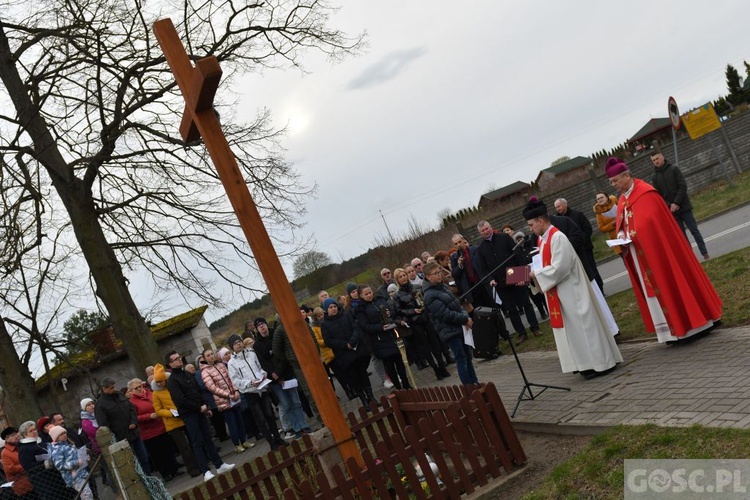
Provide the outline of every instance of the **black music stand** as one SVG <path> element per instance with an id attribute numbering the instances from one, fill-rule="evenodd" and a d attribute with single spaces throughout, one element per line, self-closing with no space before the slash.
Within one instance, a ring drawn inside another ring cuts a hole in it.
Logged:
<path id="1" fill-rule="evenodd" d="M 570 391 L 570 388 L 557 386 L 533 383 L 528 381 L 519 358 L 516 351 L 512 340 L 506 332 L 508 342 L 511 348 L 514 357 L 524 382 L 524 386 L 521 391 L 518 397 L 517 402 L 511 415 L 513 419 L 522 401 L 527 401 L 534 400 L 542 394 L 546 389 L 555 389 L 559 390 Z M 536 394 L 532 391 L 532 387 L 542 388 Z"/>

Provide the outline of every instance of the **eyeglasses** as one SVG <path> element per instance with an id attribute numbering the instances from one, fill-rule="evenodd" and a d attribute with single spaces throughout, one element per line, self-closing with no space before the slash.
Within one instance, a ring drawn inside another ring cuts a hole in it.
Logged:
<path id="1" fill-rule="evenodd" d="M 176 357 L 174 356 L 170 358 L 169 362 L 171 363 L 176 361 L 182 358 L 178 355 Z"/>
<path id="2" fill-rule="evenodd" d="M 420 269 L 423 265 L 422 263 L 418 263 L 413 266 L 415 267 L 420 267 Z"/>
<path id="3" fill-rule="evenodd" d="M 614 185 L 614 184 L 618 182 L 625 176 L 625 172 L 623 172 L 609 179 L 610 184 Z"/>
<path id="4" fill-rule="evenodd" d="M 386 276 L 391 275 L 391 272 L 385 272 L 381 273 L 381 276 Z"/>

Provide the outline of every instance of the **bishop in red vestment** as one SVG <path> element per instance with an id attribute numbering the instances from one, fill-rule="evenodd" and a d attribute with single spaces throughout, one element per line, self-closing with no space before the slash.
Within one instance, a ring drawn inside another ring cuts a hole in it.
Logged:
<path id="1" fill-rule="evenodd" d="M 667 342 L 682 339 L 712 327 L 722 316 L 722 301 L 696 257 L 661 196 L 651 185 L 639 179 L 634 179 L 624 161 L 616 158 L 608 158 L 606 172 L 611 184 L 621 193 L 619 198 L 616 225 L 617 236 L 631 241 L 623 247 L 624 262 L 629 274 L 647 332 L 656 332 L 659 342 Z"/>

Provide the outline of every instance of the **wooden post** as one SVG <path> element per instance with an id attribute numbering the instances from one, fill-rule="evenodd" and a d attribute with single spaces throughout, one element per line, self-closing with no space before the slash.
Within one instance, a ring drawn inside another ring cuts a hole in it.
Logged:
<path id="1" fill-rule="evenodd" d="M 149 500 L 151 496 L 137 474 L 135 467 L 135 457 L 127 441 L 123 440 L 111 445 L 112 433 L 107 427 L 102 426 L 97 429 L 96 436 L 103 458 L 106 462 L 111 475 L 110 480 L 116 481 L 117 489 L 121 494 L 123 499 L 140 499 Z"/>
<path id="2" fill-rule="evenodd" d="M 170 19 L 163 19 L 154 23 L 153 30 L 186 102 L 185 110 L 180 127 L 181 134 L 186 143 L 192 143 L 202 137 L 246 237 L 277 310 L 285 327 L 324 423 L 331 431 L 343 460 L 354 458 L 359 465 L 363 464 L 362 459 L 318 355 L 315 345 L 299 312 L 299 307 L 269 236 L 213 109 L 213 101 L 222 73 L 216 57 L 209 57 L 198 60 L 193 67 Z"/>

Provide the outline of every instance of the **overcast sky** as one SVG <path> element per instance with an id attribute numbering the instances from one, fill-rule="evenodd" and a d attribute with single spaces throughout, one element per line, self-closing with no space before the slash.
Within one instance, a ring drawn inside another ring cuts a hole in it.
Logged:
<path id="1" fill-rule="evenodd" d="M 303 59 L 309 74 L 287 69 L 249 75 L 241 82 L 245 92 L 241 105 L 249 114 L 268 106 L 277 125 L 289 124 L 290 132 L 283 146 L 306 183 L 318 183 L 317 197 L 308 201 L 305 234 L 314 236 L 320 249 L 337 262 L 363 253 L 386 235 L 380 209 L 393 233 L 403 232 L 410 216 L 436 227 L 438 211 L 475 206 L 483 192 L 518 181 L 530 182 L 560 156 L 586 156 L 625 141 L 652 117 L 666 117 L 667 98 L 674 95 L 682 112 L 726 94 L 725 67 L 730 62 L 745 76 L 743 59 L 750 59 L 750 2 L 745 1 L 515 1 L 347 1 L 331 23 L 352 35 L 367 30 L 369 47 L 366 53 L 333 66 L 314 54 Z M 207 319 L 211 322 L 249 300 L 239 298 L 224 311 L 208 310 Z M 285 263 L 291 279 L 291 262 Z"/>

